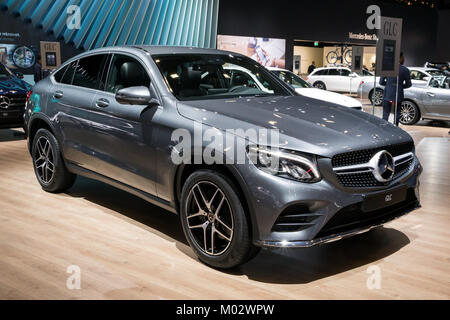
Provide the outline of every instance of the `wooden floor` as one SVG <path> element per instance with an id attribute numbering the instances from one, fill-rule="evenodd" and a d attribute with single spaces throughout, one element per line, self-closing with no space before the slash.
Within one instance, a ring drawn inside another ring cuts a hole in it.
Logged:
<path id="1" fill-rule="evenodd" d="M 418 126 L 407 127 L 416 141 L 418 154 L 424 167 L 421 190 L 423 208 L 380 229 L 348 239 L 308 249 L 263 250 L 257 258 L 233 272 L 223 272 L 212 269 L 200 263 L 187 245 L 178 222 L 178 217 L 128 194 L 96 181 L 79 178 L 69 193 L 54 195 L 42 192 L 35 178 L 25 141 L 11 130 L 0 130 L 0 299 L 402 299 L 450 299 L 450 142 L 447 124 L 422 122 Z M 70 290 L 66 288 L 67 268 L 72 265 L 79 266 L 81 271 L 81 290 Z M 367 289 L 368 269 L 376 265 L 381 272 L 381 289 Z"/>

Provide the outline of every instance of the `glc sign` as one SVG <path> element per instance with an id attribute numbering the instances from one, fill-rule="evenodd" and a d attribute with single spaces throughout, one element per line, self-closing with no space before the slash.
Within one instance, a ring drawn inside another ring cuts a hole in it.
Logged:
<path id="1" fill-rule="evenodd" d="M 402 27 L 402 18 L 380 17 L 380 28 L 378 31 L 377 54 L 377 68 L 376 73 L 378 76 L 389 77 L 397 77 L 398 75 L 400 51 L 401 49 Z"/>

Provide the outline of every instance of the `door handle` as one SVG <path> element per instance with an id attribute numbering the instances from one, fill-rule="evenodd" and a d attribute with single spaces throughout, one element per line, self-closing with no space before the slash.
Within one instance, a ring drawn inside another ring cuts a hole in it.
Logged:
<path id="1" fill-rule="evenodd" d="M 100 108 L 105 108 L 109 106 L 109 101 L 106 99 L 102 98 L 96 101 L 96 106 Z"/>
<path id="2" fill-rule="evenodd" d="M 56 91 L 53 96 L 55 99 L 59 99 L 63 98 L 64 95 L 62 91 Z"/>
<path id="3" fill-rule="evenodd" d="M 431 92 L 427 92 L 427 95 L 431 97 L 434 97 L 435 95 L 435 94 Z"/>

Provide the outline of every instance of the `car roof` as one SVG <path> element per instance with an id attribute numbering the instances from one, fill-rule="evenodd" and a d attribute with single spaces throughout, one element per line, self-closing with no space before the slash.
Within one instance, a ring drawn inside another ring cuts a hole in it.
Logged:
<path id="1" fill-rule="evenodd" d="M 408 67 L 408 69 L 413 70 L 425 72 L 437 70 L 439 70 L 439 69 L 428 67 Z"/>
<path id="2" fill-rule="evenodd" d="M 130 52 L 128 53 L 136 52 L 136 50 L 140 51 L 152 56 L 156 55 L 187 54 L 218 54 L 238 56 L 244 57 L 242 54 L 236 53 L 228 51 L 212 49 L 189 47 L 163 46 L 145 46 L 117 46 L 105 47 L 87 51 L 76 56 L 77 58 L 96 54 L 112 52 Z"/>
<path id="3" fill-rule="evenodd" d="M 348 67 L 344 66 L 328 66 L 324 67 L 319 67 L 314 69 L 314 71 L 318 70 L 331 69 L 345 69 L 352 70 Z"/>
<path id="4" fill-rule="evenodd" d="M 273 71 L 277 71 L 292 72 L 286 69 L 275 67 L 267 67 L 268 70 Z"/>

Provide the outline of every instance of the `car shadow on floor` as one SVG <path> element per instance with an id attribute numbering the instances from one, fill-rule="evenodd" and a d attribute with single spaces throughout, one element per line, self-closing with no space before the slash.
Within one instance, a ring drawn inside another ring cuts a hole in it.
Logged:
<path id="1" fill-rule="evenodd" d="M 437 127 L 446 128 L 450 128 L 450 121 L 440 120 L 421 120 L 415 124 L 416 126 L 431 127 Z"/>
<path id="2" fill-rule="evenodd" d="M 373 264 L 382 259 L 391 255 L 411 242 L 404 233 L 394 229 L 380 227 L 370 232 L 339 241 L 310 248 L 294 249 L 263 249 L 256 258 L 244 265 L 234 269 L 222 271 L 231 275 L 246 275 L 249 279 L 260 282 L 280 284 L 296 284 L 307 283 L 364 266 Z M 83 198 L 92 203 L 109 209 L 115 213 L 114 215 L 160 236 L 165 239 L 176 243 L 177 248 L 188 256 L 200 263 L 188 245 L 186 240 L 177 215 L 151 204 L 144 200 L 109 185 L 83 177 L 78 177 L 74 186 L 67 192 L 67 196 Z"/>
<path id="3" fill-rule="evenodd" d="M 21 130 L 4 129 L 0 129 L 0 142 L 4 142 L 15 141 L 24 140 L 27 138 L 26 137 L 25 133 Z"/>

